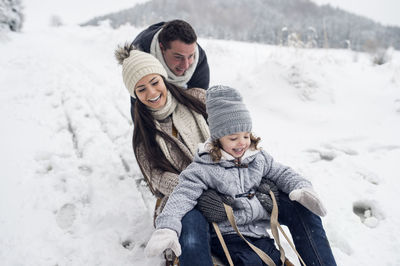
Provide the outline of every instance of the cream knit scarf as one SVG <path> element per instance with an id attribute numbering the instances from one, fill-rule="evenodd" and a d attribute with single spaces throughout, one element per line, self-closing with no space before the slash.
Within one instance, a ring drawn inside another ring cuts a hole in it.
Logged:
<path id="1" fill-rule="evenodd" d="M 158 121 L 163 120 L 172 114 L 172 122 L 186 145 L 190 152 L 190 158 L 192 158 L 197 151 L 198 144 L 208 139 L 210 135 L 206 121 L 202 115 L 177 102 L 177 101 L 168 90 L 168 92 L 166 104 L 160 109 L 149 108 L 154 118 L 157 129 L 162 130 Z M 157 134 L 156 140 L 167 159 L 177 168 L 177 164 L 174 162 L 167 145 L 164 139 Z M 176 139 L 177 146 L 181 147 L 181 143 Z M 170 133 L 166 132 L 168 135 L 172 135 Z"/>
<path id="2" fill-rule="evenodd" d="M 187 84 L 191 78 L 197 66 L 199 57 L 199 52 L 197 44 L 194 57 L 194 61 L 190 67 L 185 71 L 184 75 L 180 76 L 177 76 L 170 70 L 165 61 L 160 47 L 159 45 L 158 36 L 161 30 L 161 28 L 154 36 L 151 43 L 150 49 L 150 53 L 153 55 L 160 61 L 164 68 L 167 72 L 168 76 L 167 80 L 177 86 L 185 88 L 187 87 Z"/>

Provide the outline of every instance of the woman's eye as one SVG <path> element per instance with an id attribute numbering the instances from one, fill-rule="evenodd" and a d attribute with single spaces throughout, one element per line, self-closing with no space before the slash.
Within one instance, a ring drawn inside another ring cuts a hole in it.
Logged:
<path id="1" fill-rule="evenodd" d="M 230 141 L 234 141 L 238 139 L 237 138 L 234 138 L 230 139 Z"/>
<path id="2" fill-rule="evenodd" d="M 138 88 L 136 91 L 139 93 L 143 92 L 145 89 L 146 88 Z"/>
<path id="3" fill-rule="evenodd" d="M 159 82 L 160 81 L 157 81 L 151 84 L 154 86 L 156 86 Z"/>

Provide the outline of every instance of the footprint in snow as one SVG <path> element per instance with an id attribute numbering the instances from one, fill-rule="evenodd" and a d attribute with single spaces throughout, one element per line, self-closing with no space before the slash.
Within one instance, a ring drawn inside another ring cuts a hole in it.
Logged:
<path id="1" fill-rule="evenodd" d="M 370 183 L 374 185 L 379 185 L 381 182 L 381 180 L 379 176 L 375 173 L 368 171 L 362 170 L 364 171 L 358 171 L 357 174 L 359 175 L 365 180 Z"/>
<path id="2" fill-rule="evenodd" d="M 134 248 L 135 244 L 132 240 L 128 239 L 124 241 L 121 244 L 123 247 L 129 250 L 132 250 Z"/>
<path id="3" fill-rule="evenodd" d="M 76 218 L 76 207 L 74 204 L 68 203 L 66 204 L 64 204 L 56 214 L 56 221 L 58 225 L 61 229 L 66 229 L 72 226 L 72 225 Z"/>
<path id="4" fill-rule="evenodd" d="M 371 152 L 378 152 L 383 151 L 383 152 L 395 150 L 400 149 L 400 147 L 399 145 L 389 144 L 387 145 L 374 145 L 370 147 L 369 147 L 368 151 Z"/>
<path id="5" fill-rule="evenodd" d="M 84 176 L 89 176 L 93 171 L 93 170 L 90 166 L 84 165 L 80 165 L 78 168 L 82 174 L 86 175 Z"/>
<path id="6" fill-rule="evenodd" d="M 327 161 L 331 161 L 334 159 L 338 156 L 337 152 L 333 151 L 334 150 L 320 149 L 310 149 L 306 150 L 306 151 L 318 157 L 313 161 L 325 160 Z"/>
<path id="7" fill-rule="evenodd" d="M 384 219 L 384 216 L 382 212 L 379 207 L 377 202 L 373 200 L 361 200 L 353 203 L 353 211 L 356 215 L 360 217 L 361 222 L 368 227 L 372 228 L 376 228 L 379 224 L 379 221 Z"/>
<path id="8" fill-rule="evenodd" d="M 397 99 L 395 100 L 396 112 L 400 114 L 400 99 Z"/>
<path id="9" fill-rule="evenodd" d="M 311 154 L 315 157 L 314 162 L 317 161 L 321 160 L 330 161 L 334 160 L 338 156 L 343 154 L 351 156 L 358 155 L 358 152 L 350 148 L 344 146 L 328 144 L 324 144 L 322 147 L 315 149 L 310 149 L 306 150 L 307 152 Z"/>

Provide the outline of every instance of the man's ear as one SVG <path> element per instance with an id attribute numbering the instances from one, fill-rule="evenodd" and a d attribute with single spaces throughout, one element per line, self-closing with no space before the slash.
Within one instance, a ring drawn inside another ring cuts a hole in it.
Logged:
<path id="1" fill-rule="evenodd" d="M 161 51 L 165 51 L 165 49 L 161 42 L 159 42 L 159 44 Z"/>

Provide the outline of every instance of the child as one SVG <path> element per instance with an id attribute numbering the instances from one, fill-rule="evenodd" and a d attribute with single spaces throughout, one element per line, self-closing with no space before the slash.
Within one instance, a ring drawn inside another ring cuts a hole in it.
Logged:
<path id="1" fill-rule="evenodd" d="M 235 199 L 232 206 L 239 231 L 252 243 L 270 256 L 276 265 L 281 265 L 280 254 L 266 230 L 268 220 L 270 216 L 257 198 L 249 196 L 257 189 L 262 181 L 269 180 L 275 183 L 280 190 L 289 194 L 290 199 L 297 201 L 317 215 L 324 216 L 326 211 L 316 194 L 312 189 L 311 183 L 289 168 L 278 163 L 266 152 L 257 148 L 259 140 L 252 135 L 252 123 L 250 115 L 242 100 L 240 94 L 234 89 L 224 86 L 214 86 L 207 90 L 206 103 L 211 138 L 205 143 L 199 144 L 199 148 L 194 160 L 180 175 L 180 181 L 169 198 L 165 207 L 156 220 L 156 229 L 146 247 L 146 255 L 151 256 L 159 255 L 168 248 L 172 249 L 178 257 L 181 252 L 178 238 L 181 231 L 181 219 L 189 211 L 194 208 L 200 195 L 206 190 L 211 188 L 222 194 L 230 196 Z M 262 261 L 236 233 L 228 221 L 223 221 L 218 224 L 232 258 L 235 265 L 262 265 Z M 212 251 L 224 259 L 224 253 L 216 237 L 212 237 Z"/>

